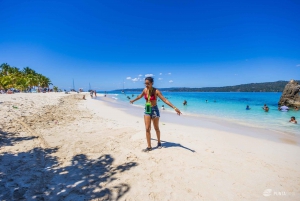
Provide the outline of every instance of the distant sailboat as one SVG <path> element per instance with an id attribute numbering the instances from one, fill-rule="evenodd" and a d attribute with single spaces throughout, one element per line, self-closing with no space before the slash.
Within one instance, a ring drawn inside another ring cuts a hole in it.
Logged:
<path id="1" fill-rule="evenodd" d="M 75 88 L 74 80 L 73 78 L 73 83 L 72 87 L 74 87 L 69 91 L 76 91 Z"/>
<path id="2" fill-rule="evenodd" d="M 124 93 L 124 79 L 123 82 L 123 90 L 120 92 Z"/>

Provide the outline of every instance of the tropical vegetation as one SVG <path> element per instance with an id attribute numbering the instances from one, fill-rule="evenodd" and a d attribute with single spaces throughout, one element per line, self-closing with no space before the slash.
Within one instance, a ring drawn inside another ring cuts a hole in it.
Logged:
<path id="1" fill-rule="evenodd" d="M 43 75 L 38 73 L 34 70 L 28 67 L 26 67 L 21 70 L 17 67 L 13 67 L 6 63 L 4 63 L 0 65 L 0 89 L 5 90 L 13 88 L 22 91 L 28 91 L 32 89 L 33 87 L 44 88 L 48 88 L 52 84 L 50 79 L 47 77 Z"/>

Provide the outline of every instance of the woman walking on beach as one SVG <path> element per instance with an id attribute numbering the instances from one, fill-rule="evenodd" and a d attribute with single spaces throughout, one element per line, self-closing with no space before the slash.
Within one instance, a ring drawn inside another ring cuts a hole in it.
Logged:
<path id="1" fill-rule="evenodd" d="M 143 150 L 143 151 L 147 152 L 152 150 L 151 143 L 151 136 L 150 132 L 151 128 L 151 120 L 152 120 L 154 128 L 156 132 L 158 142 L 157 147 L 160 148 L 162 147 L 160 139 L 159 120 L 160 115 L 159 110 L 157 106 L 157 97 L 158 97 L 164 102 L 175 110 L 175 112 L 179 115 L 181 114 L 180 110 L 174 106 L 171 102 L 166 99 L 159 90 L 153 87 L 153 78 L 151 77 L 146 77 L 145 80 L 145 84 L 146 86 L 142 92 L 139 96 L 133 100 L 130 101 L 131 104 L 136 101 L 140 99 L 144 96 L 144 97 L 146 101 L 145 107 L 144 118 L 145 126 L 146 130 L 147 148 Z"/>

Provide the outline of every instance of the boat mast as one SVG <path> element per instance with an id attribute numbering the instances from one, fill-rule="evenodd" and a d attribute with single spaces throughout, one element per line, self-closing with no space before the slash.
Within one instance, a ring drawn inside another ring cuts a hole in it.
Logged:
<path id="1" fill-rule="evenodd" d="M 75 90 L 74 77 L 73 79 L 73 90 Z"/>

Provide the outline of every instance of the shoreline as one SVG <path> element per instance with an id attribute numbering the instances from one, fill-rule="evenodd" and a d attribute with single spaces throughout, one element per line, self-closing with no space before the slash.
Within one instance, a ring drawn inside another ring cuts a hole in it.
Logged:
<path id="1" fill-rule="evenodd" d="M 251 127 L 256 127 L 263 128 L 300 136 L 298 130 L 300 129 L 299 124 L 293 124 L 289 123 L 291 116 L 295 116 L 297 120 L 299 117 L 297 111 L 292 110 L 286 113 L 278 111 L 277 105 L 274 105 L 274 97 L 268 95 L 245 95 L 245 97 L 234 95 L 229 95 L 232 93 L 222 93 L 227 95 L 223 96 L 215 95 L 218 93 L 208 93 L 212 95 L 198 95 L 199 93 L 190 93 L 195 94 L 190 97 L 186 97 L 180 92 L 178 96 L 172 95 L 173 93 L 164 94 L 172 99 L 172 103 L 176 105 L 185 115 L 193 116 L 208 119 L 223 121 L 233 122 Z M 116 94 L 112 94 L 112 98 L 116 97 L 121 102 L 128 102 L 124 95 Z M 270 112 L 264 112 L 261 107 L 261 103 L 266 103 L 270 108 Z M 182 102 L 178 101 L 185 99 L 190 101 L 190 106 L 182 106 Z M 245 110 L 244 104 L 249 104 L 252 106 L 250 111 Z M 143 101 L 138 101 L 134 104 L 143 105 Z M 205 103 L 205 99 L 210 99 L 210 104 Z M 164 103 L 158 102 L 158 106 Z M 212 102 L 215 98 L 216 102 Z M 262 93 L 265 94 L 271 94 L 269 93 Z"/>
<path id="2" fill-rule="evenodd" d="M 254 125 L 246 124 L 239 122 L 234 122 L 234 121 L 222 118 L 214 118 L 210 116 L 207 117 L 203 115 L 197 115 L 189 113 L 186 113 L 177 118 L 178 116 L 171 110 L 160 110 L 161 115 L 160 119 L 160 123 L 164 122 L 189 126 L 200 128 L 213 128 L 219 131 L 225 131 L 257 138 L 271 140 L 271 141 L 280 142 L 291 143 L 295 145 L 300 146 L 300 136 L 295 135 L 294 133 L 284 132 L 279 130 L 273 129 L 269 129 L 258 125 Z M 102 96 L 98 96 L 96 100 L 101 101 L 105 103 L 109 106 L 115 108 L 121 108 L 127 110 L 128 114 L 137 117 L 143 118 L 143 107 L 139 105 L 131 105 L 119 100 L 114 99 L 109 96 L 106 97 Z M 246 132 L 241 133 L 240 130 L 244 130 Z"/>

